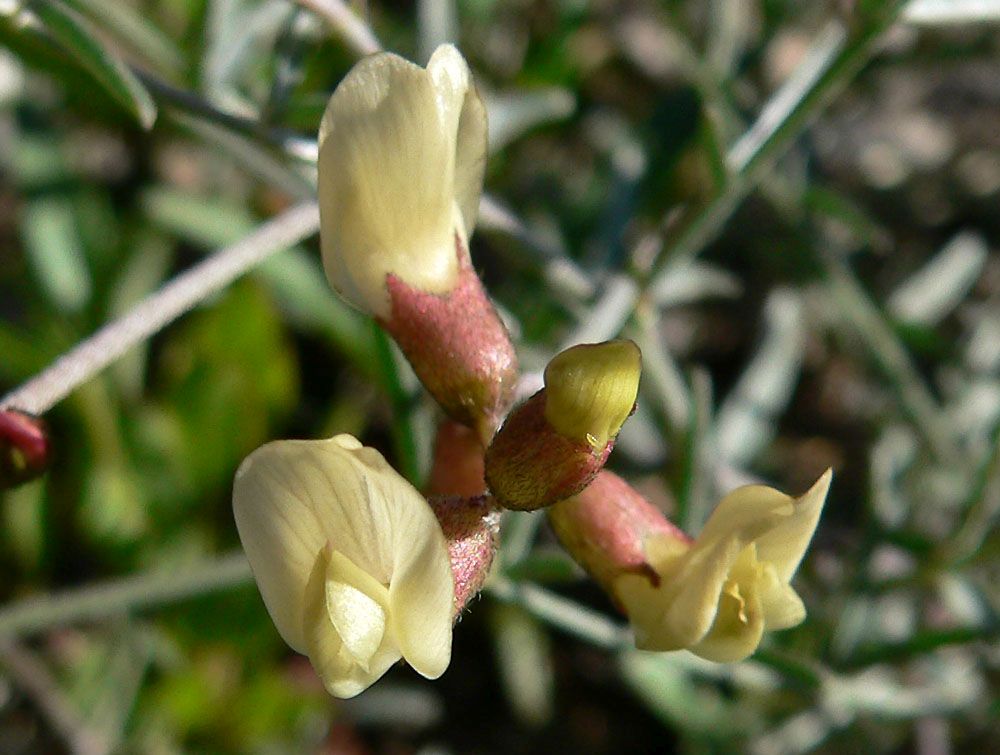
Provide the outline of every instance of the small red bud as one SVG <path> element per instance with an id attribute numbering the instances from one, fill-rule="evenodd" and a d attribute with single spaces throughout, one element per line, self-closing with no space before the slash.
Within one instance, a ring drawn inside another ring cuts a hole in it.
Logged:
<path id="1" fill-rule="evenodd" d="M 0 413 L 0 489 L 12 488 L 38 477 L 47 469 L 50 461 L 51 445 L 46 424 L 42 419 L 14 409 L 2 409 Z"/>

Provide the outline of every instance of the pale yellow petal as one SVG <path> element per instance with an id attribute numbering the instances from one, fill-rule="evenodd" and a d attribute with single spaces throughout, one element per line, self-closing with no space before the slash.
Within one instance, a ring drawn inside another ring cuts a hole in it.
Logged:
<path id="1" fill-rule="evenodd" d="M 427 69 L 437 91 L 444 124 L 451 134 L 455 132 L 454 196 L 462 218 L 465 241 L 473 234 L 477 218 L 487 158 L 487 116 L 485 107 L 474 85 L 466 61 L 454 46 L 447 44 L 439 46 L 430 59 Z"/>
<path id="2" fill-rule="evenodd" d="M 691 652 L 710 661 L 726 663 L 742 660 L 752 654 L 759 645 L 765 626 L 763 610 L 757 585 L 752 581 L 748 584 L 730 583 L 720 597 L 717 615 L 709 631 L 701 641 L 690 647 Z"/>
<path id="3" fill-rule="evenodd" d="M 758 578 L 757 569 L 751 568 L 753 545 L 759 537 L 788 520 L 794 514 L 793 499 L 771 488 L 760 486 L 745 486 L 727 495 L 714 510 L 700 535 L 693 544 L 682 551 L 675 538 L 652 538 L 645 547 L 650 563 L 660 576 L 661 584 L 655 589 L 645 579 L 632 576 L 623 577 L 616 583 L 615 592 L 628 614 L 635 630 L 638 648 L 654 650 L 668 650 L 694 646 L 704 641 L 714 626 L 736 628 L 732 621 L 718 615 L 721 610 L 732 605 L 735 598 L 723 595 L 726 584 L 737 577 L 753 584 Z M 711 647 L 735 648 L 742 652 L 744 634 L 737 638 L 733 632 L 719 630 L 718 639 L 712 641 Z M 759 587 L 754 587 L 756 607 L 760 606 Z M 763 628 L 764 615 L 762 609 L 758 613 Z M 731 649 L 715 651 L 721 653 L 737 652 Z M 786 603 L 775 603 L 779 607 L 786 607 Z"/>
<path id="4" fill-rule="evenodd" d="M 250 455 L 238 471 L 234 485 L 234 513 L 239 533 L 268 610 L 284 639 L 292 648 L 304 653 L 305 645 L 301 624 L 305 585 L 320 551 L 329 543 L 380 584 L 389 584 L 397 561 L 408 564 L 414 544 L 434 540 L 440 547 L 433 553 L 439 573 L 448 567 L 448 556 L 442 535 L 427 501 L 373 449 L 364 447 L 353 437 L 342 435 L 324 441 L 279 441 L 267 444 Z M 409 532 L 420 533 L 412 542 L 406 539 Z"/>
<path id="5" fill-rule="evenodd" d="M 419 673 L 429 678 L 436 678 L 442 674 L 450 662 L 454 592 L 453 580 L 446 540 L 436 517 L 424 498 L 391 468 L 375 449 L 360 447 L 351 452 L 354 459 L 372 472 L 365 477 L 369 485 L 366 495 L 373 513 L 373 527 L 378 530 L 379 548 L 390 555 L 388 568 L 391 578 L 385 580 L 389 585 L 389 624 L 394 640 L 407 662 Z"/>
<path id="6" fill-rule="evenodd" d="M 389 596 L 387 588 L 358 567 L 338 550 L 330 549 L 324 585 L 325 604 L 328 617 L 353 661 L 367 672 L 372 658 L 380 646 L 386 632 Z"/>
<path id="7" fill-rule="evenodd" d="M 697 540 L 679 555 L 675 538 L 652 538 L 645 547 L 651 564 L 660 577 L 661 585 L 657 588 L 637 582 L 635 577 L 624 577 L 616 584 L 615 591 L 626 610 L 635 629 L 638 647 L 652 650 L 668 650 L 691 646 L 704 638 L 716 619 L 723 588 L 742 553 L 756 538 L 786 518 L 792 511 L 790 498 L 773 489 L 762 486 L 747 486 L 732 492 L 716 507 Z"/>
<path id="8" fill-rule="evenodd" d="M 331 620 L 325 584 L 331 571 L 328 554 L 324 551 L 317 559 L 306 588 L 307 599 L 304 608 L 303 621 L 306 644 L 305 652 L 327 690 L 336 697 L 347 698 L 357 695 L 381 677 L 400 657 L 400 652 L 393 642 L 390 631 L 383 634 L 377 648 L 372 653 L 364 652 L 368 657 L 364 664 L 359 663 Z M 363 610 L 361 618 L 370 623 L 372 616 Z M 333 569 L 333 575 L 343 575 L 342 565 Z"/>
<path id="9" fill-rule="evenodd" d="M 471 85 L 471 75 L 467 64 L 457 48 L 450 44 L 442 44 L 434 51 L 427 65 L 426 70 L 436 94 L 436 103 L 440 127 L 445 134 L 457 134 L 466 94 Z"/>
<path id="10" fill-rule="evenodd" d="M 746 545 L 778 527 L 784 521 L 790 518 L 794 512 L 794 499 L 773 488 L 760 485 L 751 485 L 738 488 L 725 496 L 714 509 L 710 515 L 697 539 L 701 543 L 721 538 L 733 537 Z"/>
<path id="11" fill-rule="evenodd" d="M 663 618 L 666 609 L 660 592 L 650 584 L 645 576 L 627 573 L 619 577 L 614 583 L 614 594 L 628 617 L 634 633 L 636 647 L 641 650 L 664 651 L 683 649 L 702 635 L 692 635 L 694 639 L 688 641 L 690 637 L 670 632 L 663 628 Z"/>
<path id="12" fill-rule="evenodd" d="M 653 587 L 646 578 L 627 574 L 615 583 L 615 592 L 626 611 L 634 628 L 638 648 L 652 650 L 670 650 L 688 647 L 702 639 L 711 627 L 717 612 L 721 593 L 730 571 L 744 545 L 740 540 L 730 537 L 706 543 L 698 541 L 681 556 L 665 561 L 650 562 L 662 579 L 659 587 Z"/>
<path id="13" fill-rule="evenodd" d="M 294 442 L 280 441 L 263 446 L 250 455 L 238 469 L 234 483 L 233 506 L 238 532 L 266 607 L 283 639 L 295 650 L 306 653 L 306 642 L 302 624 L 306 585 L 319 554 L 326 542 L 312 504 L 310 487 L 300 480 L 294 462 L 289 463 L 288 458 L 296 456 Z"/>
<path id="14" fill-rule="evenodd" d="M 457 136 L 454 187 L 456 201 L 462 216 L 466 240 L 472 236 L 477 223 L 487 161 L 488 133 L 486 108 L 478 90 L 473 85 L 466 94 Z"/>
<path id="15" fill-rule="evenodd" d="M 741 585 L 751 585 L 759 597 L 764 623 L 764 628 L 769 631 L 788 628 L 799 624 L 806 617 L 805 607 L 795 591 L 788 583 L 781 580 L 772 564 L 758 560 L 758 551 L 756 543 L 744 550 L 730 574 L 730 579 L 736 581 Z"/>
<path id="16" fill-rule="evenodd" d="M 615 594 L 627 612 L 635 631 L 638 648 L 653 650 L 686 649 L 716 662 L 733 662 L 749 656 L 758 647 L 763 631 L 783 629 L 799 624 L 807 615 L 801 599 L 788 583 L 802 557 L 816 527 L 831 477 L 828 471 L 802 498 L 794 499 L 766 486 L 747 486 L 731 492 L 716 507 L 698 538 L 691 544 L 661 535 L 644 544 L 647 558 L 661 580 L 655 588 L 648 579 L 634 575 L 621 576 L 615 583 Z"/>
<path id="17" fill-rule="evenodd" d="M 283 441 L 264 447 L 275 446 L 275 465 L 282 468 L 290 490 L 310 513 L 315 531 L 311 533 L 311 542 L 331 543 L 360 568 L 385 585 L 389 582 L 392 566 L 392 540 L 384 525 L 393 515 L 393 505 L 388 502 L 383 489 L 403 491 L 404 506 L 426 507 L 426 501 L 389 466 L 377 451 L 362 446 L 351 436 L 341 435 L 325 440 L 303 441 Z"/>
<path id="18" fill-rule="evenodd" d="M 764 534 L 756 540 L 758 556 L 761 561 L 772 564 L 780 581 L 787 583 L 795 573 L 815 532 L 832 479 L 832 470 L 827 470 L 805 494 L 793 501 L 794 513 Z"/>
<path id="19" fill-rule="evenodd" d="M 424 676 L 439 676 L 449 663 L 454 595 L 449 556 L 443 532 L 427 501 L 373 449 L 364 447 L 351 436 L 343 435 L 320 441 L 282 441 L 266 445 L 249 456 L 237 474 L 234 490 L 234 511 L 240 535 L 269 613 L 288 645 L 310 657 L 328 690 L 339 697 L 355 695 L 375 680 L 402 655 Z"/>
<path id="20" fill-rule="evenodd" d="M 395 55 L 381 52 L 358 63 L 339 85 L 330 100 L 320 128 L 318 188 L 321 218 L 321 243 L 325 268 L 331 284 L 357 307 L 381 316 L 389 315 L 389 302 L 384 283 L 389 272 L 422 291 L 443 293 L 452 289 L 459 269 L 453 241 L 458 214 L 454 185 L 456 137 L 461 110 L 451 100 L 465 100 L 449 66 L 441 78 L 456 88 L 452 93 L 436 88 L 427 71 Z"/>
<path id="21" fill-rule="evenodd" d="M 396 559 L 389 594 L 391 628 L 404 658 L 419 673 L 428 678 L 437 678 L 445 671 L 450 661 L 452 635 L 454 596 L 453 578 L 445 538 L 437 521 L 429 507 L 413 511 L 407 521 L 399 521 L 395 530 Z"/>
<path id="22" fill-rule="evenodd" d="M 767 590 L 762 585 L 761 594 L 761 601 L 765 623 L 765 630 L 774 631 L 795 627 L 806 618 L 806 609 L 801 599 L 793 588 L 788 584 L 775 581 Z"/>

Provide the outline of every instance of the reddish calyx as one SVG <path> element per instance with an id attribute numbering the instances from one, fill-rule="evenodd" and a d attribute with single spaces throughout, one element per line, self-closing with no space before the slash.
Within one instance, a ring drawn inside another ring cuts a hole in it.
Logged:
<path id="1" fill-rule="evenodd" d="M 516 510 L 533 510 L 546 507 L 580 492 L 591 482 L 603 467 L 614 445 L 615 439 L 609 440 L 604 447 L 596 450 L 587 443 L 563 436 L 551 426 L 545 416 L 545 388 L 534 395 L 510 414 L 486 452 L 485 475 L 490 490 L 502 506 Z"/>
<path id="2" fill-rule="evenodd" d="M 499 523 L 500 513 L 492 499 L 488 496 L 465 498 L 458 496 L 449 496 L 428 499 L 442 527 L 447 543 L 454 582 L 456 619 L 472 598 L 479 593 L 488 576 L 499 542 Z"/>
<path id="3" fill-rule="evenodd" d="M 455 495 L 469 497 L 481 496 L 486 490 L 484 475 L 484 450 L 477 434 L 470 428 L 457 422 L 445 419 L 439 426 L 434 448 L 433 463 L 426 487 L 426 495 Z"/>
<path id="4" fill-rule="evenodd" d="M 488 442 L 511 402 L 518 374 L 517 358 L 508 333 L 485 292 L 460 238 L 456 233 L 455 241 L 460 271 L 455 286 L 448 294 L 437 295 L 416 290 L 394 275 L 388 275 L 386 281 L 392 309 L 388 318 L 379 318 L 379 322 L 396 341 L 426 388 L 450 417 L 476 430 L 484 444 Z"/>
<path id="5" fill-rule="evenodd" d="M 690 537 L 666 519 L 665 515 L 624 480 L 610 471 L 602 470 L 587 488 L 578 494 L 553 506 L 548 510 L 549 520 L 559 540 L 576 561 L 613 597 L 613 581 L 624 573 L 634 573 L 647 577 L 653 586 L 659 586 L 659 576 L 648 562 L 644 545 L 650 536 L 666 536 L 687 544 L 693 542 Z"/>

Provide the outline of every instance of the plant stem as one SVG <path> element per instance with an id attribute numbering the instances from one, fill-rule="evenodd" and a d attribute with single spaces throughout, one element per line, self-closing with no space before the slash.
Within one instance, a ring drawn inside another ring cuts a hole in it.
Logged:
<path id="1" fill-rule="evenodd" d="M 42 414 L 137 344 L 154 334 L 212 294 L 223 288 L 271 255 L 301 241 L 317 231 L 319 223 L 318 207 L 313 201 L 295 206 L 262 225 L 240 241 L 219 251 L 179 275 L 142 301 L 122 317 L 105 325 L 90 337 L 79 343 L 37 375 L 0 399 L 0 408 L 13 408 L 36 415 Z"/>
<path id="2" fill-rule="evenodd" d="M 953 431 L 917 370 L 909 354 L 900 342 L 880 310 L 870 298 L 844 262 L 829 255 L 821 255 L 820 260 L 831 299 L 851 324 L 867 349 L 871 358 L 894 385 L 898 393 L 902 407 L 926 441 L 937 459 L 945 464 L 960 461 L 960 454 Z"/>
<path id="3" fill-rule="evenodd" d="M 852 35 L 842 21 L 831 21 L 816 40 L 800 66 L 765 106 L 757 120 L 727 152 L 726 163 L 731 172 L 725 186 L 710 202 L 678 227 L 678 234 L 665 247 L 641 281 L 643 289 L 655 287 L 668 265 L 692 258 L 701 252 L 718 234 L 745 197 L 752 191 L 808 123 L 825 107 L 838 90 L 851 80 L 871 57 L 882 34 L 899 15 L 905 3 L 897 2 L 877 19 Z"/>
<path id="4" fill-rule="evenodd" d="M 951 566 L 963 565 L 979 553 L 988 535 L 995 530 L 997 521 L 1000 516 L 1000 425 L 994 429 L 990 450 L 975 474 L 971 486 L 971 502 L 965 508 L 965 512 L 961 522 L 949 537 L 942 542 L 936 549 L 940 561 Z"/>
<path id="5" fill-rule="evenodd" d="M 367 55 L 380 51 L 382 46 L 369 25 L 359 18 L 343 0 L 294 0 L 299 5 L 308 9 L 325 20 L 331 27 L 338 31 L 354 52 L 360 55 Z"/>
<path id="6" fill-rule="evenodd" d="M 18 687 L 29 696 L 52 728 L 64 742 L 70 753 L 74 755 L 104 755 L 112 750 L 111 744 L 103 733 L 91 727 L 62 690 L 45 665 L 34 653 L 8 640 L 0 640 L 0 667 L 5 669 Z"/>
<path id="7" fill-rule="evenodd" d="M 501 601 L 518 605 L 537 618 L 559 629 L 607 650 L 624 650 L 632 645 L 630 629 L 599 613 L 553 593 L 529 583 L 519 583 L 500 576 L 493 576 L 487 584 L 485 590 Z"/>
<path id="8" fill-rule="evenodd" d="M 163 605 L 248 583 L 252 580 L 249 566 L 241 550 L 181 571 L 163 569 L 15 602 L 0 608 L 0 640 L 28 635 L 56 626 L 91 620 L 98 620 L 144 608 Z"/>
<path id="9" fill-rule="evenodd" d="M 154 75 L 136 66 L 132 66 L 131 70 L 148 90 L 174 108 L 202 118 L 217 126 L 223 127 L 278 148 L 288 155 L 309 163 L 315 163 L 317 156 L 317 148 L 316 141 L 285 129 L 270 127 L 253 118 L 222 110 L 196 93 L 177 88 Z"/>

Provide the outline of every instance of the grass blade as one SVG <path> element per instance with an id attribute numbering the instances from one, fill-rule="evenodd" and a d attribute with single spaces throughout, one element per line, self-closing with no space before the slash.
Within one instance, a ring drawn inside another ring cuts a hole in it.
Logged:
<path id="1" fill-rule="evenodd" d="M 146 131 L 153 127 L 157 114 L 157 108 L 150 94 L 120 58 L 98 41 L 88 23 L 74 11 L 52 0 L 30 4 L 30 8 L 22 11 L 29 23 L 33 16 L 60 46 L 64 48 L 80 66 L 87 70 L 106 91 L 113 98 L 129 112 Z"/>

